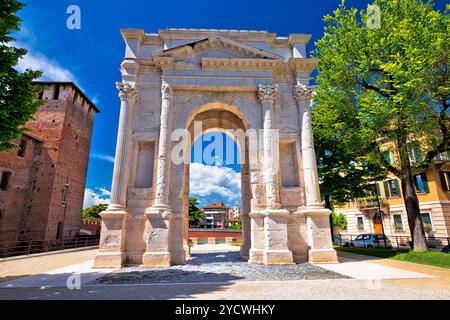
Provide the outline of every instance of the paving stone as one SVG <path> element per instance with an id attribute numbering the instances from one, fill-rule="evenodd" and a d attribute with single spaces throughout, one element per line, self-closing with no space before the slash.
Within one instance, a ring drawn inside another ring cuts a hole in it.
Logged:
<path id="1" fill-rule="evenodd" d="M 312 280 L 322 279 L 349 279 L 349 277 L 306 263 L 293 265 L 281 266 L 270 266 L 249 264 L 241 259 L 238 252 L 227 252 L 225 253 L 197 253 L 193 254 L 190 260 L 186 265 L 161 268 L 142 268 L 137 266 L 124 268 L 95 280 L 92 284 L 137 284 L 160 283 L 198 283 L 221 282 L 264 281 Z"/>

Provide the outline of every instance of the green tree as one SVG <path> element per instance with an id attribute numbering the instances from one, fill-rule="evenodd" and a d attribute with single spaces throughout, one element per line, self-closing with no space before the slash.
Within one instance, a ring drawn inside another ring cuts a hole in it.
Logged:
<path id="1" fill-rule="evenodd" d="M 321 194 L 325 201 L 325 206 L 334 212 L 334 205 L 342 205 L 356 198 L 364 196 L 369 182 L 380 180 L 384 178 L 386 174 L 386 170 L 381 165 L 371 162 L 367 154 L 370 153 L 371 145 L 358 134 L 361 129 L 356 113 L 350 113 L 345 110 L 336 108 L 330 108 L 323 103 L 318 103 L 312 110 L 312 122 L 316 155 L 317 160 Z M 321 97 L 316 95 L 315 100 L 319 101 Z"/>
<path id="2" fill-rule="evenodd" d="M 99 214 L 103 211 L 107 209 L 108 205 L 106 204 L 97 204 L 99 205 L 94 205 L 90 207 L 83 209 L 82 215 L 82 219 L 87 220 L 101 220 L 101 218 Z"/>
<path id="3" fill-rule="evenodd" d="M 333 228 L 334 227 L 337 229 L 346 229 L 348 224 L 347 219 L 345 215 L 341 213 L 340 214 L 334 213 L 332 215 Z"/>
<path id="4" fill-rule="evenodd" d="M 231 221 L 230 224 L 230 229 L 241 230 L 242 228 L 242 221 L 240 220 L 238 221 Z"/>
<path id="5" fill-rule="evenodd" d="M 0 4 L 0 152 L 15 147 L 13 140 L 20 137 L 26 130 L 23 126 L 30 120 L 44 101 L 37 100 L 39 93 L 43 91 L 43 87 L 33 85 L 32 81 L 40 77 L 41 72 L 28 69 L 24 72 L 19 72 L 14 68 L 17 64 L 19 59 L 27 53 L 26 49 L 16 48 L 10 44 L 15 39 L 10 36 L 11 32 L 19 30 L 20 19 L 15 13 L 25 5 L 15 0 L 3 0 Z"/>
<path id="6" fill-rule="evenodd" d="M 200 222 L 202 221 L 205 213 L 198 208 L 199 202 L 198 204 L 198 199 L 193 197 L 189 197 L 189 223 L 190 227 L 194 227 L 199 226 Z"/>
<path id="7" fill-rule="evenodd" d="M 373 18 L 373 14 L 346 7 L 344 2 L 330 15 L 324 16 L 325 26 L 324 36 L 316 44 L 317 48 L 313 55 L 320 58 L 316 89 L 318 106 L 328 107 L 340 114 L 346 113 L 354 114 L 359 128 L 357 132 L 361 140 L 372 145 L 367 154 L 371 163 L 379 164 L 400 179 L 415 252 L 427 250 L 427 246 L 417 196 L 414 185 L 414 176 L 434 165 L 434 157 L 447 149 L 450 140 L 448 107 L 450 96 L 449 78 L 450 36 L 450 23 L 448 7 L 444 12 L 435 11 L 433 1 L 424 3 L 419 0 L 378 0 L 373 3 L 380 9 L 380 28 L 373 28 L 372 24 L 366 22 Z M 410 161 L 410 150 L 416 141 L 420 142 L 423 156 L 416 162 Z M 391 161 L 385 157 L 386 150 L 392 154 Z"/>

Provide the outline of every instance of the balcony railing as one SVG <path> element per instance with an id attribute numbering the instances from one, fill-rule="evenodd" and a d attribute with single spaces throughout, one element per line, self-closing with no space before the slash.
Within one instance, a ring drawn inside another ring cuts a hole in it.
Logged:
<path id="1" fill-rule="evenodd" d="M 384 200 L 382 198 L 372 197 L 366 197 L 364 198 L 358 198 L 356 202 L 357 207 L 361 210 L 365 210 L 376 209 L 380 205 L 381 208 L 385 208 L 388 207 L 388 203 Z"/>

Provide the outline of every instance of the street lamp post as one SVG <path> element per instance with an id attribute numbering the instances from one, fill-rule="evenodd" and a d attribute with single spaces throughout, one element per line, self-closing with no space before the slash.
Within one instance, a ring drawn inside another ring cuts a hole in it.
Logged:
<path id="1" fill-rule="evenodd" d="M 381 209 L 381 205 L 378 193 L 376 193 L 376 197 L 378 206 L 378 213 L 380 216 L 382 229 L 384 244 L 385 248 L 387 248 L 387 245 L 385 233 L 383 219 L 383 211 Z"/>

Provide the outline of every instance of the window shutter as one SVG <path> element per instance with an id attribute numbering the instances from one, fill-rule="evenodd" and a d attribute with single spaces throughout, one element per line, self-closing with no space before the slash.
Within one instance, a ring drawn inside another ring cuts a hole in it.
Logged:
<path id="1" fill-rule="evenodd" d="M 379 196 L 381 196 L 381 193 L 379 183 L 377 183 L 379 182 L 375 183 L 376 189 L 376 194 Z"/>
<path id="2" fill-rule="evenodd" d="M 444 191 L 449 191 L 447 185 L 445 174 L 445 172 L 441 171 L 439 171 L 440 178 L 442 187 Z"/>
<path id="3" fill-rule="evenodd" d="M 398 179 L 394 179 L 394 183 L 396 188 L 399 195 L 401 195 L 401 191 L 400 191 Z"/>
<path id="4" fill-rule="evenodd" d="M 427 176 L 426 172 L 422 173 L 421 174 L 421 175 L 424 187 L 424 192 L 429 193 L 429 187 L 428 183 Z"/>
<path id="5" fill-rule="evenodd" d="M 415 141 L 413 145 L 414 146 L 414 150 L 416 161 L 418 162 L 422 160 L 422 157 L 421 150 L 419 142 Z"/>
<path id="6" fill-rule="evenodd" d="M 385 194 L 386 198 L 389 198 L 390 196 L 389 187 L 388 185 L 388 181 L 383 181 Z"/>

